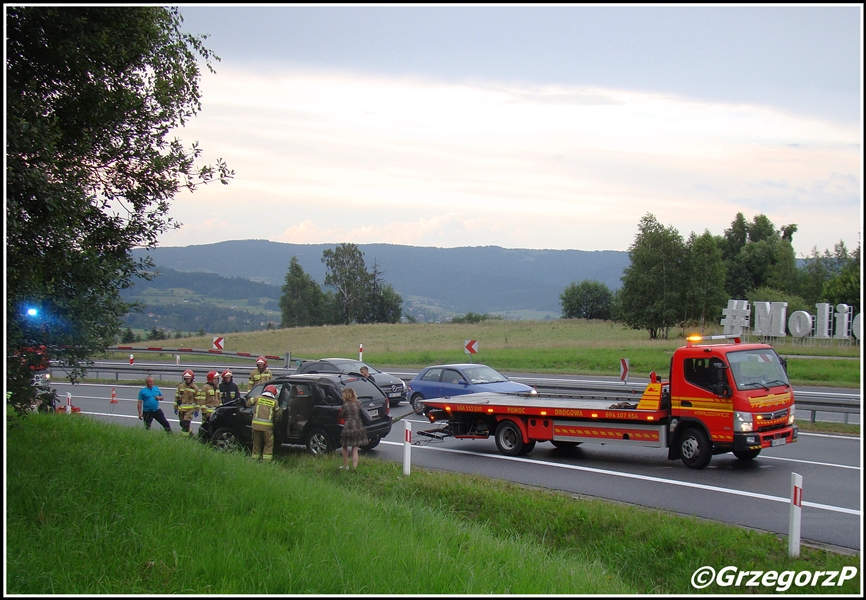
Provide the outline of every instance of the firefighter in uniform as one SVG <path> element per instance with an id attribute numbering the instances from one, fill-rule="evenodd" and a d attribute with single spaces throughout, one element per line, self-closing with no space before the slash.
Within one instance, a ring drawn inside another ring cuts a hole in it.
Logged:
<path id="1" fill-rule="evenodd" d="M 248 385 L 250 391 L 257 384 L 265 382 L 273 378 L 267 367 L 267 361 L 264 356 L 259 356 L 256 361 L 257 368 L 250 373 Z"/>
<path id="2" fill-rule="evenodd" d="M 222 374 L 222 381 L 219 385 L 219 389 L 221 396 L 221 402 L 224 404 L 231 402 L 238 398 L 240 394 L 237 384 L 233 380 L 233 373 L 227 369 Z"/>
<path id="3" fill-rule="evenodd" d="M 261 460 L 265 462 L 272 462 L 273 448 L 273 430 L 274 422 L 278 420 L 279 406 L 276 398 L 277 388 L 273 385 L 267 385 L 260 396 L 249 398 L 246 402 L 247 407 L 253 406 L 252 428 L 253 442 L 252 459 L 257 460 L 261 454 Z"/>
<path id="4" fill-rule="evenodd" d="M 198 415 L 197 406 L 200 394 L 198 386 L 194 382 L 194 372 L 189 369 L 183 372 L 183 382 L 177 387 L 175 403 L 176 401 L 175 412 L 179 418 L 182 436 L 192 436 L 191 425 L 192 419 Z"/>
<path id="5" fill-rule="evenodd" d="M 199 401 L 198 407 L 201 412 L 201 421 L 203 425 L 214 411 L 221 403 L 221 395 L 218 382 L 219 374 L 217 371 L 211 371 L 207 373 L 207 381 L 200 390 Z"/>

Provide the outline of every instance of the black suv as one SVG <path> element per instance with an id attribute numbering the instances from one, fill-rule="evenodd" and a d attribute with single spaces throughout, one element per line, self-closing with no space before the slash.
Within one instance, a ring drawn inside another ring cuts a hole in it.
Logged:
<path id="1" fill-rule="evenodd" d="M 216 408 L 209 419 L 199 429 L 199 438 L 225 450 L 252 446 L 252 409 L 245 406 L 246 398 L 260 395 L 266 385 L 276 385 L 278 402 L 282 410 L 274 427 L 274 447 L 287 444 L 304 445 L 312 455 L 326 454 L 340 447 L 340 436 L 344 423 L 341 416 L 343 388 L 350 387 L 356 391 L 358 398 L 373 420 L 372 424 L 365 426 L 371 443 L 361 448 L 367 450 L 373 448 L 390 432 L 392 423 L 388 400 L 378 387 L 358 374 L 306 374 L 282 376 L 257 385 L 245 395 Z"/>
<path id="2" fill-rule="evenodd" d="M 391 406 L 395 406 L 401 402 L 407 400 L 407 386 L 401 379 L 393 375 L 381 371 L 363 362 L 357 360 L 344 358 L 325 358 L 317 360 L 305 360 L 295 370 L 294 374 L 313 373 L 360 373 L 361 367 L 367 366 L 370 378 L 388 396 Z"/>

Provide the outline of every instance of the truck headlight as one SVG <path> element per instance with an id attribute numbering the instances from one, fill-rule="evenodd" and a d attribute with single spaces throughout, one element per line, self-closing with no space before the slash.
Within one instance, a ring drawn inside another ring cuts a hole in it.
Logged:
<path id="1" fill-rule="evenodd" d="M 789 410 L 788 419 L 787 423 L 789 426 L 794 424 L 795 420 L 795 405 L 792 405 Z"/>
<path id="2" fill-rule="evenodd" d="M 734 432 L 753 432 L 753 417 L 752 413 L 736 411 L 734 413 Z"/>

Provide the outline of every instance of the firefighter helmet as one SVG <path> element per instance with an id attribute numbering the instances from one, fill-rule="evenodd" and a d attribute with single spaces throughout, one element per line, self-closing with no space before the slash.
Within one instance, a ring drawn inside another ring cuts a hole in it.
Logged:
<path id="1" fill-rule="evenodd" d="M 262 395 L 270 398 L 275 399 L 277 394 L 277 390 L 276 386 L 272 385 L 268 385 L 263 389 Z"/>
<path id="2" fill-rule="evenodd" d="M 188 377 L 189 377 L 194 380 L 194 372 L 188 369 L 184 371 L 182 376 L 184 379 Z"/>
<path id="3" fill-rule="evenodd" d="M 212 370 L 207 373 L 207 382 L 211 382 L 215 380 L 219 377 L 219 375 L 218 371 Z"/>
<path id="4" fill-rule="evenodd" d="M 233 374 L 230 370 L 226 369 L 222 374 L 222 378 L 225 379 L 231 378 L 233 375 Z"/>
<path id="5" fill-rule="evenodd" d="M 267 365 L 267 361 L 264 356 L 259 356 L 256 360 L 256 364 L 259 365 L 263 365 L 265 368 Z"/>

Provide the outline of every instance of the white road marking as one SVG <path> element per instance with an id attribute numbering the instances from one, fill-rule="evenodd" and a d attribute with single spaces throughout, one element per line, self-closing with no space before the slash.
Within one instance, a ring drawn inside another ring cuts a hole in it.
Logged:
<path id="1" fill-rule="evenodd" d="M 602 469 L 542 461 L 520 457 L 510 457 L 502 455 L 481 454 L 477 452 L 429 446 L 420 446 L 413 446 L 418 449 L 448 452 L 486 458 L 519 462 L 523 464 L 535 464 L 548 467 L 566 469 L 639 480 L 697 489 L 784 503 L 790 503 L 790 498 L 780 497 L 720 487 L 673 480 L 650 476 L 620 472 Z M 861 512 L 859 510 L 803 501 L 801 506 L 859 516 Z M 382 440 L 383 444 L 397 445 L 402 446 L 404 442 L 394 442 Z"/>

